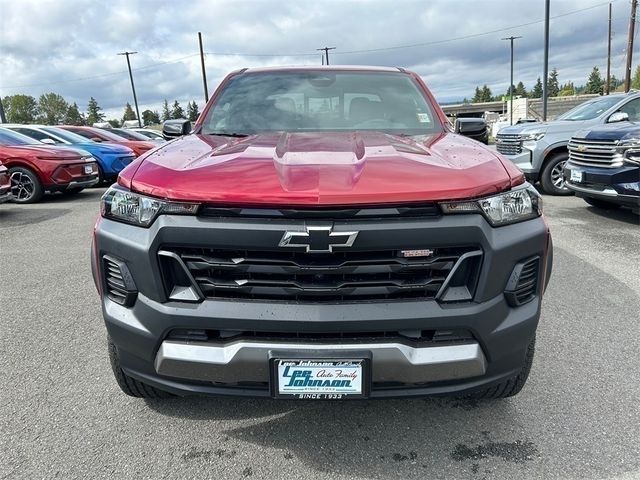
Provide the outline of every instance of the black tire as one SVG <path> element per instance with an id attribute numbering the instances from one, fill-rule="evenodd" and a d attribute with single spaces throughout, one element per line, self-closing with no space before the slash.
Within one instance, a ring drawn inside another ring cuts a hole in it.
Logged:
<path id="1" fill-rule="evenodd" d="M 589 197 L 583 197 L 584 201 L 590 205 L 597 208 L 610 210 L 622 207 L 618 204 L 603 200 L 595 198 Z"/>
<path id="2" fill-rule="evenodd" d="M 573 192 L 566 187 L 564 182 L 563 171 L 565 165 L 569 158 L 568 153 L 566 152 L 561 152 L 550 157 L 546 162 L 541 172 L 540 181 L 543 190 L 546 194 L 561 196 L 571 195 Z"/>
<path id="3" fill-rule="evenodd" d="M 105 182 L 105 178 L 104 173 L 99 164 L 98 167 L 98 182 L 92 186 L 95 188 L 98 188 L 102 186 Z"/>
<path id="4" fill-rule="evenodd" d="M 35 203 L 41 200 L 44 194 L 44 188 L 37 175 L 31 170 L 25 167 L 14 167 L 9 170 L 11 181 L 12 202 L 16 203 L 20 203 L 24 204 Z"/>
<path id="5" fill-rule="evenodd" d="M 535 349 L 535 338 L 528 346 L 524 364 L 518 375 L 491 387 L 487 389 L 472 393 L 466 398 L 479 399 L 499 399 L 514 396 L 520 392 L 524 386 L 528 377 L 532 366 Z"/>
<path id="6" fill-rule="evenodd" d="M 109 358 L 116 381 L 118 385 L 124 393 L 130 396 L 138 398 L 149 398 L 154 399 L 175 397 L 174 395 L 143 383 L 129 376 L 120 368 L 120 364 L 117 349 L 113 343 L 109 338 L 108 343 Z"/>
<path id="7" fill-rule="evenodd" d="M 67 189 L 62 191 L 63 195 L 68 195 L 70 196 L 75 195 L 79 193 L 85 189 L 82 187 L 75 187 L 77 188 L 73 188 Z"/>

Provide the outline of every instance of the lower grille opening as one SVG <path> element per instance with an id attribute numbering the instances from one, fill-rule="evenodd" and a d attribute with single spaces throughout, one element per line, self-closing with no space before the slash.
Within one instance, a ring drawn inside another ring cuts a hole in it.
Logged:
<path id="1" fill-rule="evenodd" d="M 467 330 L 462 329 L 442 330 L 410 330 L 367 332 L 295 332 L 242 331 L 226 330 L 196 329 L 173 329 L 169 333 L 165 339 L 179 341 L 220 343 L 241 340 L 287 341 L 291 342 L 300 341 L 311 343 L 349 343 L 385 341 L 398 341 L 403 343 L 420 344 L 449 344 L 462 343 L 474 340 L 473 335 Z"/>

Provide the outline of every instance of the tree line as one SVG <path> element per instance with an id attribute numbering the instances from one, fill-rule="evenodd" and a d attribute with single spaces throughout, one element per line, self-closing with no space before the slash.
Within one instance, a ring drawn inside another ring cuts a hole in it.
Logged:
<path id="1" fill-rule="evenodd" d="M 38 99 L 30 95 L 18 94 L 4 97 L 3 101 L 7 122 L 24 124 L 41 123 L 49 125 L 65 124 L 70 125 L 90 125 L 106 121 L 115 127 L 120 127 L 125 121 L 138 119 L 130 103 L 126 102 L 122 119 L 106 119 L 106 115 L 94 97 L 90 97 L 87 106 L 86 112 L 81 112 L 76 102 L 70 103 L 57 93 L 50 92 L 41 95 Z M 164 99 L 162 114 L 148 109 L 141 112 L 141 121 L 144 126 L 159 124 L 166 120 L 184 118 L 194 122 L 200 114 L 196 101 L 187 102 L 186 112 L 176 99 L 170 109 L 168 100 Z"/>
<path id="2" fill-rule="evenodd" d="M 601 74 L 598 67 L 594 67 L 591 72 L 587 80 L 586 84 L 576 87 L 573 82 L 568 82 L 560 85 L 557 68 L 553 68 L 549 75 L 547 83 L 548 97 L 567 96 L 582 94 L 604 94 L 606 79 Z M 514 97 L 529 98 L 541 98 L 543 94 L 543 86 L 539 76 L 536 82 L 530 90 L 527 90 L 522 81 L 508 88 L 504 95 L 493 95 L 491 90 L 486 84 L 481 87 L 477 86 L 473 98 L 469 101 L 466 97 L 462 103 L 473 103 L 495 101 L 501 101 L 505 97 L 510 97 L 512 88 Z M 635 89 L 640 89 L 640 66 L 637 66 L 632 81 L 631 87 Z M 612 74 L 610 82 L 610 90 L 615 91 L 624 84 L 623 80 L 618 79 Z"/>

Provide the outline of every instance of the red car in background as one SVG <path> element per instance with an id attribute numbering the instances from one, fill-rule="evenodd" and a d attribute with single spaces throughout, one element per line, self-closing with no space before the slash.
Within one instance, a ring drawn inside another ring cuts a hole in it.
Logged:
<path id="1" fill-rule="evenodd" d="M 0 203 L 4 203 L 11 198 L 10 184 L 10 180 L 8 170 L 0 161 Z"/>
<path id="2" fill-rule="evenodd" d="M 136 157 L 153 148 L 157 147 L 157 143 L 151 141 L 141 140 L 130 140 L 114 133 L 108 130 L 94 127 L 82 126 L 61 126 L 59 127 L 71 131 L 84 137 L 97 142 L 114 143 L 128 147 L 133 150 Z"/>
<path id="3" fill-rule="evenodd" d="M 98 182 L 98 166 L 93 157 L 89 155 L 83 155 L 80 151 L 68 148 L 47 146 L 23 135 L 4 129 L 0 129 L 0 162 L 8 170 L 10 178 L 10 190 L 15 203 L 34 203 L 40 200 L 45 192 L 61 192 L 67 194 L 75 194 L 87 187 L 94 185 Z M 4 189 L 3 173 L 0 168 L 0 197 Z"/>

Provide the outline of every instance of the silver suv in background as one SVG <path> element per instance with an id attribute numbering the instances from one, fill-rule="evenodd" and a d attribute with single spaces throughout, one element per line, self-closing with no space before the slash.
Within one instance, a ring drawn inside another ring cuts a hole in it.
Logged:
<path id="1" fill-rule="evenodd" d="M 564 184 L 563 169 L 569 157 L 568 145 L 570 139 L 576 131 L 602 124 L 624 121 L 640 121 L 640 92 L 632 92 L 627 94 L 617 94 L 595 98 L 579 105 L 550 122 L 523 124 L 503 128 L 498 133 L 496 140 L 498 151 L 509 159 L 523 171 L 528 180 L 532 183 L 539 181 L 545 193 L 556 195 L 568 195 L 572 193 Z"/>

